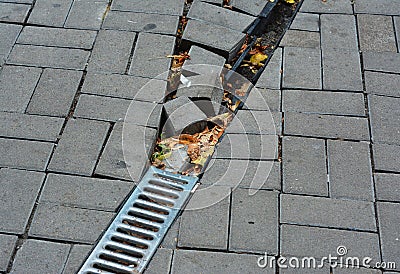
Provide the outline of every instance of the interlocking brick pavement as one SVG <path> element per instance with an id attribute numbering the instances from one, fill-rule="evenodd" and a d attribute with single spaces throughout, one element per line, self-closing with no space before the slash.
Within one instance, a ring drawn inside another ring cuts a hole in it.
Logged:
<path id="1" fill-rule="evenodd" d="M 208 208 L 185 212 L 172 227 L 149 265 L 147 273 L 400 273 L 399 225 L 400 181 L 400 103 L 400 5 L 398 0 L 304 0 L 303 5 L 255 86 L 261 91 L 250 95 L 238 117 L 246 122 L 246 133 L 232 127 L 220 145 L 202 179 L 204 189 L 214 184 L 216 196 L 227 195 L 222 201 Z M 0 273 L 75 273 L 143 172 L 161 117 L 161 101 L 166 88 L 171 59 L 164 56 L 175 53 L 177 42 L 175 35 L 184 9 L 185 0 L 152 1 L 140 0 L 0 0 Z M 189 23 L 183 35 L 184 43 L 194 44 L 200 54 L 200 62 L 222 62 L 239 49 L 245 36 L 243 30 L 259 13 L 265 4 L 263 0 L 232 0 L 233 10 L 221 8 L 223 0 L 196 0 L 194 8 L 189 14 Z M 260 256 L 314 256 L 318 258 L 335 254 L 339 245 L 345 246 L 351 256 L 371 257 L 373 263 L 383 261 L 397 263 L 395 270 L 387 266 L 359 269 L 326 267 L 319 269 L 284 269 L 277 266 L 262 269 L 256 265 Z M 130 130 L 131 158 L 124 158 L 122 150 L 122 124 L 128 107 L 131 103 Z M 254 195 L 249 196 L 249 190 L 254 190 L 254 180 L 261 189 Z M 158 76 L 144 92 L 139 88 Z M 261 131 L 257 131 L 256 121 L 261 121 Z M 143 144 L 144 137 L 148 146 L 134 149 Z"/>

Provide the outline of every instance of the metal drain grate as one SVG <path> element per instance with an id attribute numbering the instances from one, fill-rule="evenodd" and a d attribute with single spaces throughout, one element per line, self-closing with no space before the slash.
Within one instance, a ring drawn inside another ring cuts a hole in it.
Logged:
<path id="1" fill-rule="evenodd" d="M 151 166 L 140 183 L 121 209 L 79 271 L 78 274 L 111 273 L 139 273 L 143 272 L 169 228 L 194 191 L 198 178 L 178 175 L 161 170 Z"/>

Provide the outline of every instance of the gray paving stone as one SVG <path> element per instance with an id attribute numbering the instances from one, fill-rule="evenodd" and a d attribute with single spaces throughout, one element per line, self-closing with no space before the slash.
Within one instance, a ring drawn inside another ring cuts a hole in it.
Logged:
<path id="1" fill-rule="evenodd" d="M 109 128 L 109 124 L 105 122 L 79 119 L 70 119 L 67 124 L 49 165 L 48 170 L 83 175 L 92 175 L 98 157 L 106 137 Z"/>
<path id="2" fill-rule="evenodd" d="M 244 252 L 265 252 L 272 255 L 278 253 L 278 192 L 260 190 L 254 195 L 250 196 L 248 190 L 244 189 L 235 189 L 232 195 L 232 207 L 230 229 L 229 250 Z"/>
<path id="3" fill-rule="evenodd" d="M 175 44 L 175 38 L 173 37 L 156 34 L 140 33 L 135 47 L 134 54 L 132 60 L 131 66 L 129 70 L 129 74 L 139 76 L 154 78 L 158 76 L 165 80 L 168 75 L 167 71 L 169 70 L 170 66 L 171 59 L 165 57 L 168 55 L 173 53 Z M 161 45 L 158 47 L 149 47 L 149 45 Z"/>
<path id="4" fill-rule="evenodd" d="M 259 111 L 239 110 L 231 122 L 226 130 L 226 133 L 259 134 L 272 134 L 281 135 L 282 113 L 278 112 Z"/>
<path id="5" fill-rule="evenodd" d="M 9 260 L 11 259 L 12 253 L 18 238 L 17 236 L 7 235 L 0 235 L 0 271 L 6 271 L 8 266 Z"/>
<path id="6" fill-rule="evenodd" d="M 377 143 L 387 143 L 400 145 L 399 135 L 400 119 L 400 110 L 399 108 L 400 98 L 396 98 L 377 96 L 369 96 L 369 101 L 371 120 L 372 135 L 372 139 Z"/>
<path id="7" fill-rule="evenodd" d="M 95 170 L 95 174 L 117 178 L 122 179 L 128 180 L 132 180 L 127 168 L 127 165 L 124 158 L 124 154 L 122 148 L 122 122 L 118 122 L 114 127 L 109 138 Z M 140 173 L 141 175 L 142 171 L 141 169 Z"/>
<path id="8" fill-rule="evenodd" d="M 265 88 L 276 89 L 280 89 L 281 87 L 281 76 L 283 71 L 282 70 L 282 48 L 277 48 L 274 53 L 269 62 L 256 84 L 256 87 Z"/>
<path id="9" fill-rule="evenodd" d="M 400 75 L 375 72 L 365 71 L 365 80 L 366 90 L 368 93 L 382 95 L 392 96 L 396 97 L 400 97 Z"/>
<path id="10" fill-rule="evenodd" d="M 222 66 L 184 66 L 183 70 L 183 74 L 187 79 L 188 83 L 185 85 L 181 83 L 176 92 L 176 97 L 187 97 L 193 99 L 198 107 L 209 117 L 215 116 L 219 112 L 223 98 L 224 89 L 223 88 L 220 80 L 220 76 L 222 72 Z M 186 73 L 190 75 L 184 75 Z"/>
<path id="11" fill-rule="evenodd" d="M 127 110 L 132 100 L 118 98 L 106 97 L 101 96 L 91 95 L 82 94 L 79 99 L 76 109 L 74 113 L 74 117 L 85 118 L 107 121 L 115 122 L 124 120 Z"/>
<path id="12" fill-rule="evenodd" d="M 246 30 L 253 22 L 256 18 L 252 16 L 245 14 L 237 12 L 231 10 L 206 3 L 199 0 L 193 2 L 190 8 L 189 12 L 187 16 L 190 19 L 194 19 L 206 21 L 220 26 L 226 27 L 242 32 Z"/>
<path id="13" fill-rule="evenodd" d="M 47 141 L 56 141 L 61 129 L 64 122 L 64 119 L 52 117 L 38 116 L 29 115 L 17 113 L 0 112 L 0 136 L 5 137 L 23 138 L 36 140 Z"/>
<path id="14" fill-rule="evenodd" d="M 26 112 L 32 114 L 46 115 L 64 117 L 68 115 L 74 98 L 79 86 L 82 76 L 82 71 L 80 71 L 52 69 L 48 68 L 49 69 L 44 69 L 43 73 L 38 83 L 27 108 Z"/>
<path id="15" fill-rule="evenodd" d="M 339 198 L 360 199 L 362 200 L 373 201 L 374 197 L 373 190 L 372 172 L 369 143 L 360 142 L 358 143 L 354 142 L 334 141 L 328 140 L 328 155 L 330 186 L 330 197 Z"/>
<path id="16" fill-rule="evenodd" d="M 215 154 L 215 158 L 224 159 L 241 159 L 264 160 L 272 160 L 277 159 L 277 149 L 278 141 L 277 136 L 271 135 L 256 135 L 234 134 L 228 134 L 224 136 L 221 142 L 218 146 Z M 242 144 L 239 148 L 237 144 Z"/>
<path id="17" fill-rule="evenodd" d="M 73 245 L 72 247 L 64 268 L 62 273 L 65 274 L 69 274 L 76 273 L 79 269 L 84 260 L 88 254 L 92 247 L 93 246 L 85 245 Z"/>
<path id="18" fill-rule="evenodd" d="M 145 32 L 154 33 L 175 35 L 178 27 L 179 21 L 179 17 L 175 16 L 167 15 L 158 15 L 143 13 L 124 12 L 116 11 L 110 11 L 107 15 L 102 27 L 106 29 L 112 29 L 129 31 L 140 32 Z M 161 7 L 166 7 L 166 5 L 162 3 Z M 154 3 L 153 6 L 157 6 Z"/>
<path id="19" fill-rule="evenodd" d="M 317 137 L 334 138 L 338 138 L 354 140 L 369 140 L 368 122 L 366 118 L 336 116 L 313 114 L 309 114 L 286 112 L 285 115 L 285 128 L 284 130 L 285 134 L 294 135 L 299 135 Z"/>
<path id="20" fill-rule="evenodd" d="M 30 6 L 29 5 L 10 3 L 6 3 L 0 2 L 0 19 L 1 21 L 17 23 L 23 23 L 27 15 L 30 8 Z"/>
<path id="21" fill-rule="evenodd" d="M 95 40 L 97 33 L 94 31 L 88 31 L 72 29 L 50 28 L 42 27 L 26 26 L 23 30 L 18 38 L 18 44 L 26 44 L 42 46 L 69 47 L 76 48 L 91 49 Z"/>
<path id="22" fill-rule="evenodd" d="M 1 188 L 0 195 L 0 203 L 2 210 L 0 213 L 0 231 L 10 233 L 23 234 L 32 210 L 34 206 L 35 201 L 46 174 L 37 172 L 8 169 L 0 169 L 0 190 Z M 0 253 L 7 252 L 2 250 Z M 0 263 L 0 267 L 4 266 Z M 0 258 L 4 258 L 2 255 Z M 4 259 L 0 259 L 1 262 Z"/>
<path id="23" fill-rule="evenodd" d="M 167 88 L 167 82 L 161 80 L 144 78 L 140 77 L 114 74 L 102 74 L 89 72 L 86 76 L 81 92 L 83 93 L 130 99 L 134 99 L 152 102 L 163 102 L 165 92 Z"/>
<path id="24" fill-rule="evenodd" d="M 71 6 L 73 0 L 62 1 L 62 0 L 51 1 L 47 0 L 40 0 L 35 2 L 35 6 L 29 18 L 28 23 L 35 24 L 57 27 L 62 27 L 66 19 Z"/>
<path id="25" fill-rule="evenodd" d="M 383 144 L 374 144 L 373 147 L 373 155 L 375 167 L 376 170 L 389 171 L 400 172 L 400 156 L 399 158 L 400 152 L 400 146 L 395 145 Z"/>
<path id="26" fill-rule="evenodd" d="M 83 70 L 86 64 L 87 60 L 89 56 L 89 52 L 79 49 L 62 48 L 50 47 L 36 46 L 26 45 L 15 45 L 9 57 L 8 62 L 13 64 L 44 67 L 72 69 Z"/>
<path id="27" fill-rule="evenodd" d="M 323 80 L 323 88 L 327 90 L 336 90 L 359 91 L 363 90 L 360 61 L 358 52 L 353 50 L 343 49 L 331 48 L 328 50 L 322 50 Z"/>
<path id="28" fill-rule="evenodd" d="M 400 15 L 400 8 L 397 1 L 395 0 L 387 0 L 383 1 L 375 0 L 367 0 L 363 1 L 355 2 L 355 12 L 358 13 L 384 14 L 385 15 Z"/>
<path id="29" fill-rule="evenodd" d="M 320 48 L 320 34 L 317 32 L 313 32 L 298 30 L 293 30 L 289 29 L 291 30 L 287 30 L 281 41 L 279 45 L 282 47 L 291 47 L 312 48 Z"/>
<path id="30" fill-rule="evenodd" d="M 73 176 L 67 175 L 49 174 L 40 198 L 40 203 L 50 203 L 82 208 L 115 211 L 125 197 L 129 193 L 133 186 L 132 184 L 124 181 L 111 180 Z"/>
<path id="31" fill-rule="evenodd" d="M 220 196 L 225 197 L 223 200 L 215 204 L 211 204 L 206 208 L 191 210 L 185 210 L 182 214 L 179 231 L 178 242 L 178 247 L 191 247 L 213 249 L 227 249 L 229 224 L 230 187 L 217 186 L 206 192 L 196 191 L 189 202 L 188 207 L 191 208 L 196 206 L 196 200 L 203 200 L 212 199 L 213 196 Z"/>
<path id="32" fill-rule="evenodd" d="M 166 116 L 167 120 L 164 129 L 167 136 L 171 136 L 178 135 L 184 132 L 185 128 L 186 128 L 194 123 L 207 120 L 206 114 L 193 102 L 189 98 L 184 96 L 179 97 L 169 101 L 164 104 L 164 109 Z M 194 129 L 188 129 L 190 134 L 194 134 L 197 129 L 197 127 Z"/>
<path id="33" fill-rule="evenodd" d="M 396 225 L 400 222 L 400 205 L 392 203 L 378 203 L 378 215 L 380 231 L 379 230 L 381 241 L 382 247 L 382 258 L 384 262 L 395 262 L 396 266 L 396 270 L 400 270 L 400 257 L 399 232 Z"/>
<path id="34" fill-rule="evenodd" d="M 283 194 L 280 197 L 281 212 L 280 210 L 280 222 L 292 224 L 325 227 L 350 229 L 353 230 L 376 231 L 376 221 L 374 211 L 374 204 L 370 202 L 347 200 L 342 200 L 329 198 L 317 197 L 303 196 Z"/>
<path id="35" fill-rule="evenodd" d="M 322 88 L 321 65 L 321 53 L 319 49 L 290 47 L 285 47 L 284 52 L 283 75 L 283 87 L 288 88 L 307 88 L 320 89 Z"/>
<path id="36" fill-rule="evenodd" d="M 320 259 L 329 255 L 336 256 L 337 246 L 345 246 L 348 251 L 347 256 L 361 258 L 368 257 L 372 257 L 371 264 L 380 261 L 379 239 L 376 233 L 359 232 L 333 229 L 309 227 L 289 225 L 282 225 L 281 234 L 281 254 L 301 257 L 306 256 L 312 256 Z"/>
<path id="37" fill-rule="evenodd" d="M 400 17 L 398 16 L 396 17 L 394 17 L 394 24 L 396 32 L 396 37 L 398 46 L 400 43 Z"/>
<path id="38" fill-rule="evenodd" d="M 144 273 L 147 274 L 152 274 L 150 273 L 157 274 L 165 274 L 169 273 L 170 269 L 173 252 L 171 249 L 159 248 L 154 255 L 154 256 L 151 260 L 149 265 L 146 269 Z"/>
<path id="39" fill-rule="evenodd" d="M 376 195 L 378 200 L 385 201 L 389 201 L 400 202 L 400 175 L 396 174 L 392 174 L 378 173 L 379 174 L 375 174 L 375 189 Z"/>
<path id="40" fill-rule="evenodd" d="M 354 274 L 381 274 L 382 272 L 381 270 L 366 268 L 357 268 L 353 267 L 345 268 L 341 268 L 337 267 L 339 268 L 333 268 L 333 274 L 345 274 L 349 273 Z"/>
<path id="41" fill-rule="evenodd" d="M 366 15 L 362 14 L 357 16 L 359 31 L 360 49 L 363 51 L 369 51 L 386 52 L 388 51 L 397 52 L 397 50 L 394 31 L 392 18 L 388 16 L 374 15 Z"/>
<path id="42" fill-rule="evenodd" d="M 321 268 L 307 268 L 307 274 L 332 274 L 330 270 L 330 268 L 328 264 L 323 264 L 325 265 Z M 280 268 L 279 271 L 280 274 L 300 274 L 304 273 L 304 268 L 292 268 L 289 267 L 285 268 Z M 285 266 L 288 266 L 288 264 L 285 264 Z"/>
<path id="43" fill-rule="evenodd" d="M 221 0 L 202 0 L 200 1 L 205 2 L 217 4 L 221 6 L 223 5 L 221 4 L 223 4 Z"/>
<path id="44" fill-rule="evenodd" d="M 344 115 L 365 116 L 365 107 L 364 96 L 360 93 L 338 92 L 295 90 L 284 90 L 282 93 L 282 108 L 284 112 L 297 112 L 310 113 L 327 114 Z"/>
<path id="45" fill-rule="evenodd" d="M 212 159 L 209 164 L 201 180 L 203 185 L 219 185 L 235 187 L 238 186 L 242 188 L 272 189 L 281 190 L 281 183 L 280 166 L 279 162 L 261 161 L 231 160 L 227 159 Z"/>
<path id="46" fill-rule="evenodd" d="M 198 44 L 207 46 L 212 48 L 222 55 L 230 61 L 236 54 L 241 47 L 243 43 L 245 38 L 245 34 L 228 28 L 201 21 L 194 20 L 190 20 L 188 22 L 182 38 L 188 42 L 192 44 Z"/>
<path id="47" fill-rule="evenodd" d="M 33 92 L 43 70 L 36 68 L 28 68 L 24 67 L 10 66 L 6 65 L 0 72 L 0 111 L 24 112 L 28 104 Z"/>
<path id="48" fill-rule="evenodd" d="M 321 45 L 324 50 L 328 50 L 333 47 L 338 48 L 344 48 L 349 49 L 354 51 L 358 51 L 357 33 L 356 26 L 355 17 L 352 15 L 328 14 L 322 14 L 320 18 L 321 22 Z"/>
<path id="49" fill-rule="evenodd" d="M 346 0 L 333 0 L 328 2 L 328 1 L 324 2 L 319 0 L 305 0 L 302 5 L 300 11 L 302 12 L 323 13 L 337 13 L 352 14 L 353 12 L 351 2 L 350 2 Z"/>
<path id="50" fill-rule="evenodd" d="M 0 138 L 0 167 L 11 167 L 27 169 L 32 170 L 44 171 L 49 160 L 51 153 L 53 149 L 53 144 L 49 143 L 34 141 L 21 140 L 11 139 L 6 139 Z"/>
<path id="51" fill-rule="evenodd" d="M 196 69 L 196 66 L 192 68 L 191 68 L 187 66 L 193 65 L 201 65 L 205 64 L 209 65 L 222 67 L 225 63 L 225 58 L 208 50 L 202 48 L 194 45 L 192 45 L 188 53 L 190 55 L 190 59 L 185 60 L 185 61 L 182 67 L 184 69 L 190 70 L 191 69 Z M 201 66 L 200 69 L 202 68 Z"/>
<path id="52" fill-rule="evenodd" d="M 71 6 L 74 0 L 65 0 L 67 1 L 61 0 L 39 0 L 35 2 L 34 10 L 33 8 L 32 12 L 29 18 L 28 23 L 35 24 L 51 26 L 56 26 L 61 27 L 63 26 L 69 12 Z"/>
<path id="53" fill-rule="evenodd" d="M 179 216 L 174 222 L 168 231 L 161 243 L 159 247 L 162 248 L 176 249 L 178 239 L 178 235 L 180 224 L 181 217 Z"/>
<path id="54" fill-rule="evenodd" d="M 179 16 L 183 14 L 184 1 L 176 0 L 166 0 L 162 1 L 158 0 L 157 1 L 149 2 L 145 0 L 117 0 L 112 3 L 111 9 L 114 10 L 127 11 L 131 11 L 141 13 L 148 13 L 152 14 L 153 13 L 158 15 L 161 14 L 177 15 Z"/>
<path id="55" fill-rule="evenodd" d="M 1 2 L 15 3 L 28 4 L 32 4 L 33 0 L 1 0 Z"/>
<path id="56" fill-rule="evenodd" d="M 364 68 L 367 70 L 372 70 L 376 71 L 387 72 L 400 73 L 400 66 L 398 65 L 400 62 L 400 55 L 399 53 L 389 52 L 364 52 L 363 55 L 363 60 Z"/>
<path id="57" fill-rule="evenodd" d="M 52 204 L 45 204 L 41 203 L 38 207 L 32 222 L 29 233 L 29 236 L 39 237 L 60 240 L 72 241 L 82 243 L 93 244 L 104 230 L 115 214 L 108 212 L 84 209 L 68 207 Z"/>
<path id="58" fill-rule="evenodd" d="M 174 255 L 171 273 L 187 274 L 194 273 L 203 273 L 207 274 L 216 273 L 226 274 L 259 273 L 260 269 L 257 264 L 258 255 L 227 253 L 201 251 L 181 250 L 177 250 Z M 275 273 L 275 268 L 268 268 L 262 273 L 268 273 L 270 274 Z"/>
<path id="59" fill-rule="evenodd" d="M 0 55 L 0 68 L 1 70 L 5 62 L 6 56 L 4 55 Z"/>
<path id="60" fill-rule="evenodd" d="M 2 55 L 7 56 L 11 50 L 11 49 L 15 42 L 22 28 L 22 26 L 10 24 L 0 23 L 0 55 Z"/>
<path id="61" fill-rule="evenodd" d="M 65 27 L 71 28 L 86 29 L 92 29 L 96 30 L 100 29 L 102 24 L 103 18 L 107 10 L 109 0 L 81 0 L 79 1 L 74 1 L 65 23 Z"/>
<path id="62" fill-rule="evenodd" d="M 161 104 L 132 100 L 128 110 L 125 117 L 125 121 L 129 121 L 132 124 L 149 127 L 158 128 L 160 121 L 162 106 Z"/>
<path id="63" fill-rule="evenodd" d="M 281 111 L 281 90 L 266 89 L 260 88 L 255 89 L 253 88 L 246 100 L 243 109 L 255 110 L 266 111 Z"/>
<path id="64" fill-rule="evenodd" d="M 60 273 L 62 270 L 69 251 L 70 250 L 70 246 L 66 244 L 48 242 L 37 240 L 28 239 L 18 251 L 12 268 L 11 273 L 20 274 L 26 273 L 27 274 Z"/>
<path id="65" fill-rule="evenodd" d="M 232 5 L 233 7 L 250 14 L 254 16 L 258 16 L 266 5 L 265 1 L 261 0 L 250 0 L 252 1 L 244 0 L 233 0 L 232 3 Z"/>
<path id="66" fill-rule="evenodd" d="M 307 31 L 318 31 L 320 30 L 319 25 L 319 15 L 317 14 L 308 13 L 298 12 L 295 17 L 290 27 L 290 29 L 304 30 Z"/>
<path id="67" fill-rule="evenodd" d="M 135 37 L 135 33 L 126 32 L 110 30 L 101 30 L 99 33 L 95 43 L 91 57 L 89 62 L 88 71 L 94 72 L 98 72 L 125 73 L 128 63 Z"/>
<path id="68" fill-rule="evenodd" d="M 155 140 L 156 133 L 156 129 L 145 128 L 141 126 L 134 126 L 125 124 L 124 133 L 124 150 L 123 152 L 122 142 L 123 138 L 122 129 L 123 124 L 119 121 L 114 127 L 109 139 L 101 156 L 97 167 L 95 171 L 95 174 L 118 178 L 128 180 L 133 180 L 137 182 L 141 176 L 149 158 L 149 154 Z"/>
<path id="69" fill-rule="evenodd" d="M 301 138 L 295 137 L 284 137 L 282 146 L 283 162 L 283 189 L 285 193 L 293 193 L 310 194 L 324 196 L 328 196 L 328 188 L 326 163 L 325 144 L 323 140 Z"/>

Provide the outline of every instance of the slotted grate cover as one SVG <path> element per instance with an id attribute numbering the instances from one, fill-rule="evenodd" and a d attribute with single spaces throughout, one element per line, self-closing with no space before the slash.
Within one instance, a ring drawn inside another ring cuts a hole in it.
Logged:
<path id="1" fill-rule="evenodd" d="M 109 273 L 142 273 L 163 239 L 167 231 L 187 202 L 196 185 L 198 178 L 178 175 L 161 170 L 151 166 L 143 178 L 110 225 L 79 271 L 78 274 Z"/>

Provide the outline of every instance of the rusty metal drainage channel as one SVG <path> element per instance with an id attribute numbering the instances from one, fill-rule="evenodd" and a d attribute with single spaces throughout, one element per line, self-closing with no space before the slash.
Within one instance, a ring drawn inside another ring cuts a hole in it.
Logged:
<path id="1" fill-rule="evenodd" d="M 198 178 L 179 175 L 167 172 L 151 166 L 135 190 L 129 198 L 95 247 L 78 273 L 83 274 L 106 273 L 142 273 L 154 254 L 169 228 L 184 207 L 195 190 L 197 184 Z"/>

